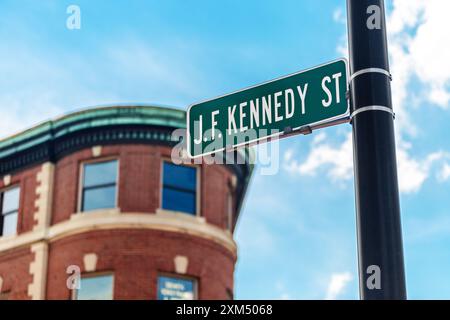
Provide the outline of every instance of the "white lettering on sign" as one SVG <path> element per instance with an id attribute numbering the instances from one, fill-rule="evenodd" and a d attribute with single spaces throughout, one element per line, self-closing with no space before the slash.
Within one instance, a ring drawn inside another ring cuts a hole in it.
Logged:
<path id="1" fill-rule="evenodd" d="M 279 121 L 283 120 L 283 117 L 279 115 L 279 109 L 281 106 L 281 102 L 279 102 L 279 97 L 282 96 L 282 92 L 280 91 L 278 92 L 276 92 L 274 96 L 275 102 L 275 122 L 279 122 Z"/>
<path id="2" fill-rule="evenodd" d="M 322 88 L 326 94 L 327 96 L 327 100 L 323 99 L 322 100 L 322 104 L 324 107 L 328 107 L 331 105 L 332 101 L 332 97 L 331 92 L 328 88 L 326 84 L 331 82 L 331 78 L 327 76 L 328 77 L 323 78 L 322 81 Z"/>
<path id="3" fill-rule="evenodd" d="M 244 103 L 240 103 L 239 107 L 240 117 L 240 132 L 243 132 L 247 130 L 248 128 L 248 127 L 243 125 L 244 119 L 246 117 L 246 113 L 243 110 L 243 108 L 247 106 L 247 102 L 242 102 Z"/>
<path id="4" fill-rule="evenodd" d="M 237 105 L 232 106 L 234 107 L 228 107 L 228 130 L 229 134 L 231 134 L 232 126 L 233 128 L 234 133 L 237 133 L 236 124 L 235 120 L 234 115 Z"/>
<path id="5" fill-rule="evenodd" d="M 250 111 L 251 117 L 250 128 L 252 129 L 256 127 L 259 127 L 259 98 L 250 101 Z"/>
<path id="6" fill-rule="evenodd" d="M 301 100 L 302 106 L 302 114 L 305 114 L 305 100 L 308 87 L 308 83 L 307 82 L 302 90 L 301 86 L 297 86 L 297 89 Z"/>
<path id="7" fill-rule="evenodd" d="M 327 76 L 322 79 L 322 88 L 326 95 L 327 95 L 327 99 L 322 99 L 322 104 L 324 107 L 328 107 L 332 104 L 333 100 L 333 96 L 330 89 L 328 88 L 327 84 L 329 84 L 332 82 L 331 77 Z M 339 83 L 339 79 L 342 75 L 342 73 L 337 73 L 332 76 L 332 77 L 335 81 L 335 88 L 336 92 L 335 96 L 336 98 L 336 102 L 339 103 L 340 102 Z"/>
<path id="8" fill-rule="evenodd" d="M 335 74 L 331 77 L 335 80 L 336 92 L 336 103 L 340 103 L 340 95 L 339 84 L 339 80 L 342 75 L 342 73 L 339 73 Z"/>
<path id="9" fill-rule="evenodd" d="M 211 120 L 212 124 L 211 125 L 212 131 L 211 135 L 212 133 L 212 139 L 215 139 L 215 128 L 217 124 L 217 120 L 216 122 L 215 117 L 218 113 L 219 115 L 219 110 L 215 110 L 217 111 L 213 111 L 211 115 Z"/>
<path id="10" fill-rule="evenodd" d="M 252 129 L 258 128 L 260 124 L 260 115 L 262 115 L 262 125 L 270 124 L 273 122 L 279 122 L 294 116 L 296 104 L 294 90 L 290 88 L 285 90 L 276 92 L 273 96 L 269 95 L 261 97 L 262 103 L 260 103 L 260 98 L 240 103 L 238 109 L 236 105 L 228 107 L 228 134 L 247 131 L 249 128 Z M 302 110 L 302 114 L 305 114 L 305 105 L 306 95 L 308 87 L 308 83 L 306 83 L 302 86 L 297 86 L 297 90 L 301 101 Z M 249 126 L 245 125 L 244 124 L 247 117 L 249 117 Z M 284 105 L 284 114 L 280 110 Z M 236 123 L 236 115 L 239 120 L 238 122 L 239 126 Z M 246 109 L 249 109 L 247 114 Z M 282 98 L 284 95 L 284 101 Z"/>
<path id="11" fill-rule="evenodd" d="M 202 142 L 213 141 L 222 138 L 223 133 L 218 128 L 226 129 L 228 135 L 243 133 L 251 130 L 263 129 L 259 127 L 274 123 L 278 123 L 291 118 L 297 115 L 305 115 L 307 112 L 307 102 L 309 83 L 305 82 L 292 87 L 246 101 L 243 101 L 227 107 L 228 122 L 226 127 L 220 122 L 226 121 L 224 116 L 220 116 L 222 112 L 218 109 L 211 111 L 210 125 L 207 129 L 203 123 L 204 118 L 201 114 L 195 123 L 194 144 L 202 144 Z M 321 88 L 323 93 L 321 103 L 323 107 L 328 108 L 334 103 L 339 104 L 343 98 L 341 90 L 341 80 L 343 76 L 343 71 L 325 76 L 320 81 L 319 92 Z M 298 105 L 299 110 L 295 110 Z"/>
<path id="12" fill-rule="evenodd" d="M 263 125 L 266 125 L 266 117 L 270 125 L 272 123 L 271 114 L 271 95 L 268 95 L 267 98 L 265 97 L 262 98 L 263 103 Z"/>
<path id="13" fill-rule="evenodd" d="M 291 89 L 287 89 L 285 92 L 286 113 L 285 118 L 286 119 L 287 119 L 291 118 L 294 114 L 295 108 L 295 104 L 294 91 Z M 290 105 L 290 109 L 289 107 Z"/>
<path id="14" fill-rule="evenodd" d="M 199 117 L 199 122 L 198 120 L 199 126 L 199 130 L 198 130 L 201 134 L 203 131 L 202 127 L 203 123 L 203 117 L 201 114 Z M 199 138 L 194 139 L 194 143 L 197 144 L 201 144 L 202 140 L 202 133 L 201 135 L 200 133 Z"/>
<path id="15" fill-rule="evenodd" d="M 202 157 L 215 154 L 222 151 L 228 153 L 237 148 L 258 143 L 267 142 L 277 137 L 286 137 L 295 134 L 309 134 L 315 129 L 347 122 L 349 117 L 349 109 L 347 98 L 347 64 L 345 59 L 340 59 L 330 63 L 293 74 L 199 103 L 190 105 L 187 114 L 187 121 L 188 137 L 187 141 L 188 157 L 193 158 Z"/>

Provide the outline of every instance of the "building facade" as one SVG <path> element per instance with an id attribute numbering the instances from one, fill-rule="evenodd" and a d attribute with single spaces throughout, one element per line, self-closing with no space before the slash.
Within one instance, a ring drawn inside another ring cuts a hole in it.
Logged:
<path id="1" fill-rule="evenodd" d="M 172 147 L 178 143 L 171 133 L 176 129 L 185 128 L 185 111 L 149 106 L 122 106 L 89 109 L 46 122 L 0 141 L 0 299 L 232 299 L 234 270 L 237 254 L 233 233 L 253 167 L 246 162 L 247 150 L 236 152 L 234 156 L 243 158 L 245 164 L 174 164 L 171 159 Z"/>

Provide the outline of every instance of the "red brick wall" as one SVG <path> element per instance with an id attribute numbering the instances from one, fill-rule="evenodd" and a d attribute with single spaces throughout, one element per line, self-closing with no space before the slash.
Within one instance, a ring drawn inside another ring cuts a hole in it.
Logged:
<path id="1" fill-rule="evenodd" d="M 156 209 L 160 207 L 159 203 L 160 189 L 159 191 L 161 170 L 160 155 L 160 148 L 155 146 L 126 146 L 121 149 L 123 153 L 120 158 L 120 164 L 119 205 L 122 212 L 148 212 L 155 213 Z"/>
<path id="2" fill-rule="evenodd" d="M 28 292 L 28 285 L 32 282 L 33 278 L 29 273 L 29 265 L 34 260 L 34 256 L 29 247 L 18 249 L 9 251 L 0 255 L 0 275 L 3 279 L 2 292 L 9 292 L 8 299 L 29 299 Z"/>
<path id="3" fill-rule="evenodd" d="M 217 165 L 213 166 L 206 166 L 208 165 L 202 167 L 202 213 L 207 219 L 207 221 L 220 227 L 225 228 L 227 227 L 226 223 L 227 219 L 227 209 L 226 205 L 229 180 L 231 176 L 226 169 Z"/>
<path id="4" fill-rule="evenodd" d="M 41 164 L 16 173 L 11 175 L 11 183 L 7 186 L 5 186 L 3 179 L 0 179 L 0 192 L 7 188 L 16 186 L 20 186 L 21 190 L 20 197 L 18 221 L 18 227 L 17 232 L 20 234 L 31 230 L 36 223 L 34 220 L 34 214 L 36 210 L 35 204 L 36 198 L 36 188 L 38 184 L 37 179 L 37 174 L 41 169 Z"/>
<path id="5" fill-rule="evenodd" d="M 115 145 L 102 147 L 102 155 L 96 159 L 100 160 L 104 158 L 117 157 L 119 161 L 119 194 L 118 203 L 122 212 L 140 212 L 155 213 L 160 206 L 161 180 L 161 159 L 170 159 L 171 148 L 162 146 L 138 145 Z M 69 219 L 72 213 L 77 212 L 81 165 L 84 161 L 93 159 L 91 148 L 71 154 L 62 159 L 56 164 L 52 222 L 54 224 Z M 205 217 L 208 222 L 226 229 L 227 214 L 226 202 L 228 183 L 232 175 L 230 171 L 221 165 L 206 165 L 201 167 L 201 179 L 200 183 L 201 189 L 201 215 Z"/>
<path id="6" fill-rule="evenodd" d="M 96 272 L 114 272 L 114 299 L 156 299 L 157 289 L 157 273 L 175 273 L 174 264 L 174 256 L 179 255 L 187 256 L 189 260 L 187 275 L 199 279 L 199 299 L 225 299 L 229 298 L 227 291 L 233 290 L 233 277 L 235 258 L 228 250 L 210 241 L 186 235 L 170 232 L 150 230 L 126 230 L 109 230 L 97 231 L 71 236 L 54 242 L 50 245 L 49 254 L 47 299 L 67 299 L 71 298 L 71 292 L 66 286 L 67 275 L 66 270 L 69 265 L 78 265 L 83 273 L 83 255 L 89 253 L 96 253 L 98 257 L 97 268 Z"/>
<path id="7" fill-rule="evenodd" d="M 47 297 L 51 299 L 70 299 L 70 293 L 66 286 L 66 267 L 72 263 L 83 267 L 83 256 L 87 253 L 95 253 L 99 256 L 98 271 L 115 271 L 115 299 L 156 299 L 157 272 L 174 273 L 174 256 L 183 254 L 189 258 L 188 275 L 199 279 L 199 299 L 226 299 L 233 290 L 233 277 L 235 257 L 223 247 L 207 240 L 176 233 L 150 230 L 111 230 L 85 233 L 64 238 L 51 243 L 49 249 Z M 101 156 L 97 160 L 114 157 L 118 158 L 120 167 L 119 180 L 118 204 L 122 212 L 132 212 L 155 213 L 160 206 L 162 159 L 170 159 L 171 148 L 163 146 L 141 145 L 114 145 L 103 147 Z M 52 225 L 69 219 L 78 209 L 78 196 L 81 162 L 93 159 L 91 147 L 69 155 L 59 160 L 55 165 Z M 232 173 L 222 165 L 200 167 L 201 216 L 205 217 L 207 222 L 222 228 L 226 228 L 227 214 L 227 192 Z M 22 248 L 0 253 L 0 276 L 4 277 L 3 292 L 12 290 L 9 299 L 28 299 L 27 290 L 32 278 L 28 269 L 34 257 L 29 248 Z M 20 185 L 21 189 L 18 229 L 19 234 L 32 230 L 35 223 L 34 218 L 37 181 L 37 175 L 41 168 L 41 164 L 12 175 L 10 186 Z M 4 187 L 3 182 L 0 178 L 0 190 Z"/>

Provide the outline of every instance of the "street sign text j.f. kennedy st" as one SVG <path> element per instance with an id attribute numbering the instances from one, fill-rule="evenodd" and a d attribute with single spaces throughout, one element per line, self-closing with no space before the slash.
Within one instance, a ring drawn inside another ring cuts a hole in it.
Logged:
<path id="1" fill-rule="evenodd" d="M 266 140 L 272 138 L 295 133 L 307 133 L 314 129 L 344 122 L 348 119 L 349 108 L 346 97 L 347 85 L 347 64 L 345 58 L 277 79 L 210 100 L 194 104 L 189 107 L 187 114 L 187 147 L 189 156 L 194 158 Z"/>

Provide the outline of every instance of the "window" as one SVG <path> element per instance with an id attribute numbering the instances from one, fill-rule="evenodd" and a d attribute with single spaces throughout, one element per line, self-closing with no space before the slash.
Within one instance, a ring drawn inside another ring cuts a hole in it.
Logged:
<path id="1" fill-rule="evenodd" d="M 158 289 L 157 300 L 192 300 L 196 299 L 196 280 L 182 277 L 166 276 L 158 276 Z"/>
<path id="2" fill-rule="evenodd" d="M 0 219 L 0 235 L 3 236 L 13 235 L 17 233 L 17 226 L 19 205 L 20 191 L 20 187 L 15 187 L 1 193 L 0 205 L 1 210 Z"/>
<path id="3" fill-rule="evenodd" d="M 80 280 L 80 288 L 74 291 L 74 300 L 113 300 L 113 274 L 103 275 L 91 276 L 93 275 L 82 276 Z"/>
<path id="4" fill-rule="evenodd" d="M 196 197 L 197 181 L 197 170 L 195 167 L 181 166 L 166 162 L 163 162 L 163 179 L 162 202 L 162 208 L 167 210 L 180 211 L 195 215 L 197 211 Z"/>
<path id="5" fill-rule="evenodd" d="M 84 164 L 83 171 L 83 177 L 82 198 L 81 211 L 87 211 L 99 209 L 112 208 L 116 208 L 116 196 L 117 174 L 117 160 L 110 160 L 112 161 L 107 161 Z"/>

